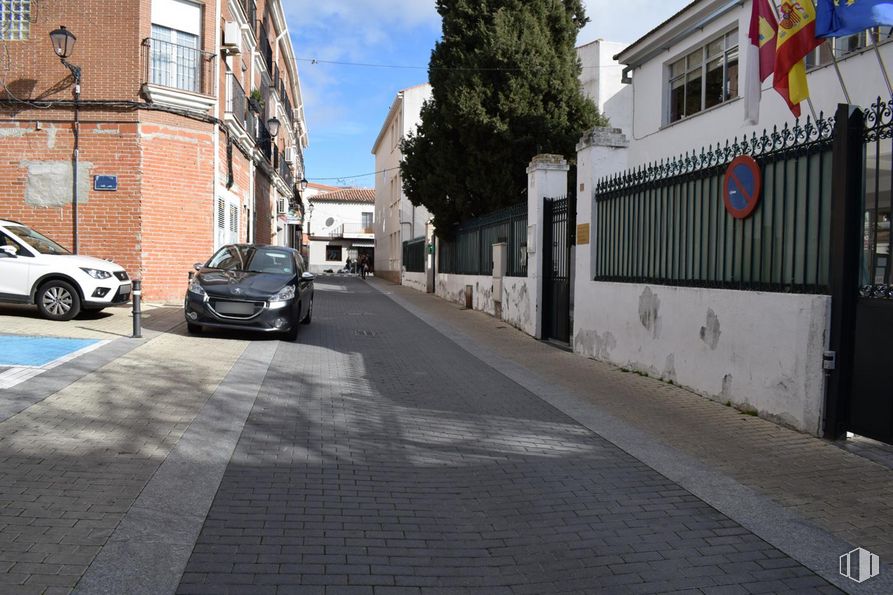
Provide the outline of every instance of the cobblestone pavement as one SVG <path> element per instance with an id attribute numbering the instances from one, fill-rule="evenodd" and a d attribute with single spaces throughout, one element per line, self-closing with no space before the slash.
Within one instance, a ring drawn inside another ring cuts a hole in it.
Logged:
<path id="1" fill-rule="evenodd" d="M 416 593 L 702 592 L 706 593 L 837 592 L 833 586 L 699 499 L 494 370 L 366 284 L 352 279 L 318 280 L 313 324 L 303 329 L 298 343 L 279 346 L 183 574 L 178 593 Z"/>
<path id="2" fill-rule="evenodd" d="M 641 430 L 657 440 L 779 503 L 782 507 L 851 544 L 869 549 L 888 562 L 893 560 L 893 478 L 891 449 L 857 440 L 848 446 L 852 453 L 832 443 L 785 428 L 772 422 L 748 415 L 675 386 L 621 370 L 613 366 L 555 349 L 533 340 L 499 320 L 399 286 L 382 287 L 461 332 L 480 347 L 516 363 L 613 416 Z"/>
<path id="3" fill-rule="evenodd" d="M 147 322 L 147 338 L 122 348 L 117 340 L 105 348 L 114 351 L 116 358 L 103 363 L 94 358 L 88 367 L 81 370 L 77 359 L 71 364 L 76 374 L 62 366 L 9 391 L 0 391 L 0 411 L 4 412 L 0 427 L 0 593 L 69 593 L 150 478 L 189 425 L 194 416 L 247 345 L 246 341 L 190 338 L 181 332 L 161 334 L 153 329 L 169 330 L 183 314 L 159 308 Z M 50 323 L 5 308 L 0 316 L 3 332 L 110 338 L 128 334 L 131 322 L 125 311 L 117 311 L 91 319 L 77 319 L 68 324 Z M 102 349 L 84 356 L 84 360 L 101 355 Z"/>

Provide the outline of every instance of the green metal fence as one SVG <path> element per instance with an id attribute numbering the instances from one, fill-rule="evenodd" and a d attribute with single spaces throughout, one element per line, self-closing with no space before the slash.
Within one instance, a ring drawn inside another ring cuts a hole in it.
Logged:
<path id="1" fill-rule="evenodd" d="M 833 117 L 815 120 L 734 142 L 601 180 L 596 189 L 593 221 L 595 280 L 758 290 L 780 292 L 829 293 L 830 229 Z M 729 163 L 738 155 L 750 155 L 757 161 L 763 176 L 762 201 L 750 219 L 735 219 L 725 209 L 723 198 L 724 174 Z"/>
<path id="2" fill-rule="evenodd" d="M 527 203 L 524 202 L 467 222 L 457 227 L 451 238 L 439 240 L 438 251 L 438 272 L 448 274 L 491 275 L 493 267 L 492 256 L 492 245 L 496 243 L 508 243 L 508 264 L 507 277 L 522 277 L 527 275 L 526 241 L 527 227 Z"/>
<path id="3" fill-rule="evenodd" d="M 403 242 L 403 265 L 406 272 L 412 272 L 421 273 L 425 272 L 425 250 L 427 242 L 425 237 Z"/>

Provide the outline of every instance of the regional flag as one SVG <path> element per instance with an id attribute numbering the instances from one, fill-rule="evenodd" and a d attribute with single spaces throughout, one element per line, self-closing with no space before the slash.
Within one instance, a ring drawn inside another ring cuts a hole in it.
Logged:
<path id="1" fill-rule="evenodd" d="M 887 0 L 818 0 L 817 10 L 816 31 L 817 37 L 839 37 L 854 34 L 873 27 L 893 25 L 893 1 Z"/>
<path id="2" fill-rule="evenodd" d="M 774 72 L 776 55 L 776 38 L 778 27 L 777 21 L 768 0 L 753 0 L 747 56 L 747 65 L 745 91 L 745 109 L 747 122 L 755 126 L 759 120 L 760 104 L 762 92 L 762 83 Z"/>
<path id="3" fill-rule="evenodd" d="M 812 0 L 783 0 L 779 8 L 780 16 L 776 49 L 776 58 L 773 85 L 777 92 L 782 95 L 794 115 L 800 117 L 800 103 L 809 97 L 804 57 L 823 42 L 815 37 L 816 13 Z"/>

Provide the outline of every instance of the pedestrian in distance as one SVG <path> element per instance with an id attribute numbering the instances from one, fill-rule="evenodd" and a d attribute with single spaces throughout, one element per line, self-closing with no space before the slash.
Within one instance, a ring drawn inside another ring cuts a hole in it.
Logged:
<path id="1" fill-rule="evenodd" d="M 361 258 L 362 260 L 360 267 L 361 267 L 361 278 L 365 280 L 369 270 L 368 259 L 364 254 Z"/>

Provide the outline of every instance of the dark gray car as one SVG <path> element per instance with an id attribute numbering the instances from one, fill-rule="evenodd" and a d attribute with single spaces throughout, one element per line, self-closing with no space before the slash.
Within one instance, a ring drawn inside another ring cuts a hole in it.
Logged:
<path id="1" fill-rule="evenodd" d="M 221 247 L 205 264 L 195 264 L 197 272 L 190 281 L 185 298 L 185 315 L 189 331 L 195 333 L 207 327 L 283 333 L 291 341 L 297 338 L 299 324 L 309 324 L 312 317 L 314 293 L 314 276 L 306 271 L 302 256 L 294 249 L 267 245 L 238 244 Z"/>

